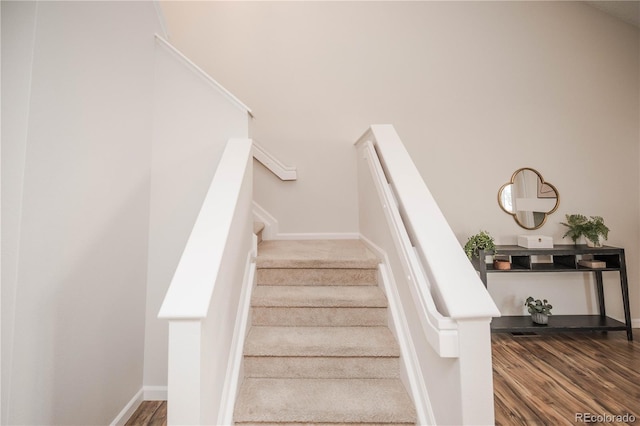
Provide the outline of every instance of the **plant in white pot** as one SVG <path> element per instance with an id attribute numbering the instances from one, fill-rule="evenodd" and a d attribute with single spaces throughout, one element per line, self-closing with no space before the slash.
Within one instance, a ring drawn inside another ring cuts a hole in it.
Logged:
<path id="1" fill-rule="evenodd" d="M 524 305 L 528 307 L 528 311 L 531 315 L 533 322 L 539 324 L 544 325 L 548 324 L 548 317 L 552 315 L 551 310 L 553 308 L 551 304 L 549 304 L 547 299 L 539 300 L 541 299 L 535 299 L 532 297 L 528 297 Z"/>
<path id="2" fill-rule="evenodd" d="M 592 216 L 589 218 L 580 214 L 565 215 L 567 222 L 562 222 L 560 223 L 568 228 L 568 229 L 562 238 L 570 237 L 575 245 L 581 236 L 585 237 L 588 246 L 593 247 L 601 247 L 602 245 L 601 238 L 607 241 L 608 237 L 609 229 L 604 223 L 602 216 Z"/>

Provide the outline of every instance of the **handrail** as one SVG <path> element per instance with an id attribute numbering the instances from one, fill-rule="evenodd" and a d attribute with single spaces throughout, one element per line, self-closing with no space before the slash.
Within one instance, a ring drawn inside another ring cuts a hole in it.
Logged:
<path id="1" fill-rule="evenodd" d="M 155 38 L 158 43 L 166 48 L 171 52 L 187 66 L 193 70 L 198 75 L 234 103 L 239 108 L 247 112 L 249 116 L 254 117 L 251 109 L 242 102 L 228 90 L 213 78 L 205 71 L 193 62 L 180 51 L 160 35 L 155 33 Z"/>
<path id="2" fill-rule="evenodd" d="M 390 225 L 393 229 L 393 234 L 407 264 L 406 272 L 411 278 L 413 284 L 410 288 L 414 299 L 421 308 L 419 311 L 424 314 L 420 316 L 421 325 L 429 342 L 437 353 L 442 357 L 457 357 L 459 353 L 457 330 L 457 324 L 450 318 L 445 317 L 439 313 L 429 292 L 429 285 L 419 260 L 411 243 L 399 211 L 396 198 L 391 188 L 387 182 L 383 168 L 372 141 L 367 140 L 363 143 L 367 161 L 377 190 L 385 209 L 385 214 Z M 448 329 L 448 333 L 442 333 Z"/>
<path id="3" fill-rule="evenodd" d="M 434 297 L 436 306 L 442 315 L 455 319 L 497 317 L 501 314 L 459 245 L 458 241 L 441 211 L 437 205 L 396 132 L 391 125 L 373 125 L 355 144 L 367 141 L 374 143 L 376 151 L 383 160 L 382 164 L 387 178 L 393 186 L 403 220 L 431 286 L 431 293 Z M 425 294 L 427 288 L 421 287 L 423 299 L 429 299 L 430 295 Z"/>
<path id="4" fill-rule="evenodd" d="M 296 167 L 286 166 L 283 164 L 263 147 L 254 140 L 253 144 L 254 148 L 254 158 L 266 167 L 270 171 L 280 179 L 284 181 L 295 180 L 297 179 L 297 171 Z"/>

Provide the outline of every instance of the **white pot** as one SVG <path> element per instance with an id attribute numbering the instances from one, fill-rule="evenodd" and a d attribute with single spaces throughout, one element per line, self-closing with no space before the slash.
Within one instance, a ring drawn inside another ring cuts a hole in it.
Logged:
<path id="1" fill-rule="evenodd" d="M 544 325 L 548 324 L 548 315 L 547 315 L 540 313 L 536 312 L 531 314 L 531 317 L 534 323 Z"/>
<path id="2" fill-rule="evenodd" d="M 597 244 L 592 241 L 589 239 L 585 237 L 586 242 L 587 246 L 592 248 L 601 247 L 603 246 L 601 239 Z"/>

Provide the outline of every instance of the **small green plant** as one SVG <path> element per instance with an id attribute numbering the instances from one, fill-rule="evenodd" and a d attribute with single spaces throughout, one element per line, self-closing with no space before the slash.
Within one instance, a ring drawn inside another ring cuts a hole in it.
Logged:
<path id="1" fill-rule="evenodd" d="M 546 315 L 552 315 L 551 310 L 554 307 L 548 303 L 548 300 L 544 299 L 542 301 L 539 299 L 535 299 L 532 297 L 528 297 L 524 305 L 528 307 L 528 312 L 531 314 L 540 313 Z"/>
<path id="2" fill-rule="evenodd" d="M 480 231 L 479 233 L 474 235 L 469 238 L 464 247 L 464 250 L 468 258 L 471 259 L 479 256 L 479 250 L 486 250 L 491 251 L 491 250 L 495 251 L 495 245 L 493 237 L 491 237 L 487 231 Z"/>
<path id="3" fill-rule="evenodd" d="M 583 236 L 594 243 L 596 245 L 600 245 L 600 237 L 604 238 L 604 241 L 608 239 L 609 228 L 605 225 L 602 217 L 598 216 L 592 216 L 589 218 L 580 214 L 566 214 L 566 222 L 561 222 L 561 224 L 569 228 L 563 236 L 563 238 L 570 237 L 575 244 L 580 237 Z"/>

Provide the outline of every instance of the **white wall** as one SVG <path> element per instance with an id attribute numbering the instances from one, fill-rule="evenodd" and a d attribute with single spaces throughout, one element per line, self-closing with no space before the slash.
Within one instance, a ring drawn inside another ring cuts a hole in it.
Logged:
<path id="1" fill-rule="evenodd" d="M 227 141 L 231 138 L 248 136 L 248 114 L 244 107 L 232 101 L 212 83 L 200 75 L 189 65 L 162 43 L 156 43 L 155 61 L 153 135 L 151 183 L 147 302 L 145 342 L 144 385 L 149 386 L 167 386 L 168 321 L 156 318 L 190 233 Z"/>
<path id="2" fill-rule="evenodd" d="M 160 30 L 152 2 L 62 2 L 20 3 L 2 2 L 3 127 L 2 132 L 3 262 L 7 261 L 2 278 L 3 424 L 108 424 L 142 387 L 152 122 L 153 33 Z"/>
<path id="3" fill-rule="evenodd" d="M 13 107 L 2 109 L 2 186 L 2 278 L 2 319 L 1 323 L 2 329 L 2 394 L 2 424 L 6 424 L 7 404 L 9 394 L 6 390 L 10 379 L 10 369 L 12 356 L 13 324 L 17 278 L 18 256 L 17 250 L 20 233 L 22 194 L 22 185 L 25 161 L 29 95 L 34 38 L 36 2 L 6 2 L 1 5 L 2 15 L 1 29 L 2 33 L 2 100 L 5 105 L 8 100 Z"/>
<path id="4" fill-rule="evenodd" d="M 354 142 L 371 123 L 393 123 L 461 243 L 481 229 L 489 230 L 500 243 L 513 243 L 518 234 L 527 233 L 497 206 L 497 191 L 518 167 L 536 168 L 560 193 L 560 207 L 537 233 L 553 236 L 556 243 L 566 243 L 560 223 L 568 212 L 603 216 L 611 229 L 609 244 L 627 248 L 633 317 L 640 318 L 639 251 L 640 230 L 639 147 L 639 30 L 580 2 L 162 2 L 173 43 L 253 108 L 252 136 L 287 164 L 298 166 L 298 181 L 282 183 L 258 166 L 255 172 L 255 199 L 279 220 L 280 232 L 353 232 L 357 230 Z M 553 300 L 557 313 L 593 311 L 597 305 L 582 276 L 529 275 L 512 284 L 494 278 L 490 291 L 504 314 L 521 312 L 520 302 L 529 294 Z M 622 318 L 616 273 L 606 277 L 609 314 Z"/>

